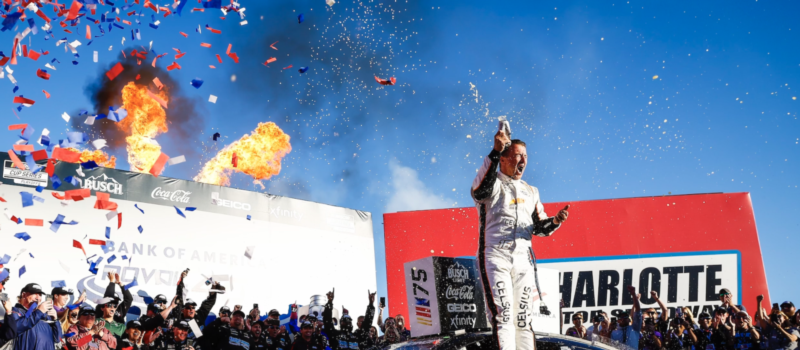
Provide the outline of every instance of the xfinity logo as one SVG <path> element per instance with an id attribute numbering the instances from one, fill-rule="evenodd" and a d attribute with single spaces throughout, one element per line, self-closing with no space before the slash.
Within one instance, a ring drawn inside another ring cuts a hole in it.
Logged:
<path id="1" fill-rule="evenodd" d="M 453 313 L 464 312 L 477 312 L 477 309 L 476 304 L 463 304 L 458 303 L 454 304 L 447 304 L 447 309 L 448 311 Z"/>
<path id="2" fill-rule="evenodd" d="M 455 316 L 451 318 L 451 326 L 454 327 L 461 327 L 463 326 L 474 327 L 475 322 L 477 318 L 471 317 L 463 317 Z"/>
<path id="3" fill-rule="evenodd" d="M 162 190 L 162 187 L 156 187 L 151 193 L 151 198 L 158 199 L 166 200 L 174 202 L 185 203 L 189 203 L 191 192 L 182 190 L 168 191 Z"/>
<path id="4" fill-rule="evenodd" d="M 277 217 L 286 217 L 296 219 L 302 219 L 304 215 L 301 212 L 292 210 L 282 209 L 279 207 L 274 208 L 270 209 L 270 214 Z"/>
<path id="5" fill-rule="evenodd" d="M 212 192 L 212 204 L 219 206 L 236 209 L 250 211 L 252 206 L 248 203 L 233 201 L 219 198 L 219 192 Z"/>
<path id="6" fill-rule="evenodd" d="M 118 195 L 122 195 L 122 185 L 113 178 L 109 177 L 105 173 L 98 176 L 92 176 L 84 179 L 82 188 L 87 189 L 104 192 L 110 193 Z"/>

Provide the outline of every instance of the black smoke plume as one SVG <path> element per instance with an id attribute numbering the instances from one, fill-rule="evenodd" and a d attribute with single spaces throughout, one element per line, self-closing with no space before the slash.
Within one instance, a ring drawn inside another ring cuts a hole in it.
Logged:
<path id="1" fill-rule="evenodd" d="M 157 141 L 163 145 L 165 140 L 171 141 L 165 153 L 178 155 L 183 154 L 189 158 L 197 155 L 197 150 L 189 140 L 195 138 L 202 132 L 207 111 L 199 98 L 193 98 L 186 95 L 182 92 L 181 87 L 170 75 L 166 70 L 151 65 L 153 53 L 151 52 L 146 59 L 137 64 L 137 60 L 128 55 L 126 59 L 121 54 L 118 58 L 124 69 L 114 80 L 110 80 L 105 73 L 117 64 L 114 62 L 105 69 L 98 72 L 97 79 L 85 85 L 84 91 L 94 105 L 94 112 L 89 115 L 104 114 L 108 115 L 109 107 L 120 108 L 122 104 L 122 88 L 130 82 L 147 87 L 154 92 L 158 90 L 152 79 L 158 77 L 168 94 L 169 100 L 169 108 L 165 110 L 168 128 L 168 132 L 158 136 Z M 84 124 L 85 118 L 72 118 L 72 128 L 87 133 L 91 139 L 104 138 L 111 150 L 124 149 L 126 145 L 125 138 L 131 132 L 119 128 L 116 122 L 108 119 L 96 120 L 93 126 Z"/>

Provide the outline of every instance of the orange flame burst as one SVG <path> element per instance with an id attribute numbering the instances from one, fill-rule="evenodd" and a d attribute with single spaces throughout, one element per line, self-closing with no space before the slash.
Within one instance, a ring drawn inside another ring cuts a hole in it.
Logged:
<path id="1" fill-rule="evenodd" d="M 167 132 L 166 113 L 157 100 L 151 97 L 151 93 L 168 102 L 166 90 L 161 90 L 157 94 L 149 92 L 147 87 L 137 85 L 130 81 L 122 90 L 123 107 L 127 110 L 128 116 L 116 125 L 131 135 L 126 137 L 128 157 L 128 161 L 133 171 L 140 172 L 148 172 L 161 153 L 161 148 L 153 138 L 159 134 Z"/>
<path id="2" fill-rule="evenodd" d="M 92 150 L 85 150 L 81 151 L 73 148 L 66 148 L 69 150 L 81 153 L 80 158 L 80 162 L 83 163 L 90 161 L 95 161 L 95 163 L 102 167 L 111 168 L 115 168 L 116 164 L 116 156 L 110 156 L 104 152 L 100 150 L 90 151 Z"/>
<path id="3" fill-rule="evenodd" d="M 249 135 L 245 135 L 240 139 L 222 149 L 215 157 L 205 164 L 200 173 L 194 177 L 194 181 L 224 186 L 228 186 L 230 182 L 230 176 L 235 171 L 251 175 L 256 183 L 260 180 L 268 179 L 274 175 L 279 174 L 281 169 L 281 159 L 291 151 L 290 137 L 286 134 L 273 122 L 259 123 L 258 127 Z M 237 163 L 235 168 L 233 162 L 234 154 L 236 155 Z"/>

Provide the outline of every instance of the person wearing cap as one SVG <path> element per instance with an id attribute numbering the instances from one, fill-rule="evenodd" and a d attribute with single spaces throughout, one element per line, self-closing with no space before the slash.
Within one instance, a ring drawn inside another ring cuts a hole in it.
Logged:
<path id="1" fill-rule="evenodd" d="M 154 299 L 153 303 L 148 305 L 146 315 L 140 317 L 139 320 L 142 325 L 142 330 L 144 333 L 142 342 L 145 344 L 152 344 L 161 334 L 162 330 L 161 328 L 165 323 L 170 314 L 176 307 L 177 298 L 173 298 L 171 304 L 167 307 L 164 306 L 166 302 L 166 297 L 159 294 Z"/>
<path id="2" fill-rule="evenodd" d="M 790 301 L 784 301 L 784 302 L 780 304 L 781 311 L 788 317 L 793 320 L 796 310 L 794 304 Z"/>
<path id="3" fill-rule="evenodd" d="M 57 313 L 59 319 L 64 319 L 64 314 L 69 308 L 68 304 L 70 297 L 74 295 L 72 289 L 68 289 L 61 287 L 57 287 L 52 289 L 51 294 L 53 298 L 53 306 Z M 85 301 L 86 297 L 85 289 L 73 305 L 72 309 L 74 309 Z"/>
<path id="4" fill-rule="evenodd" d="M 325 350 L 325 342 L 321 337 L 314 334 L 314 330 L 315 326 L 309 321 L 304 321 L 300 327 L 300 336 L 296 337 L 292 345 L 291 350 Z"/>
<path id="5" fill-rule="evenodd" d="M 177 313 L 180 315 L 178 320 L 184 320 L 188 322 L 193 319 L 202 330 L 207 318 L 216 302 L 218 292 L 210 292 L 205 300 L 199 305 L 194 301 L 184 296 L 184 292 L 186 289 L 184 282 L 189 273 L 188 269 L 182 273 L 176 292 L 178 302 Z M 210 290 L 225 290 L 225 288 L 218 282 L 214 282 Z"/>
<path id="6" fill-rule="evenodd" d="M 86 350 L 90 349 L 107 350 L 116 349 L 117 345 L 117 340 L 105 327 L 103 320 L 96 320 L 95 310 L 90 306 L 85 306 L 80 309 L 80 314 L 78 323 L 69 328 L 66 341 L 67 349 L 72 350 Z"/>
<path id="7" fill-rule="evenodd" d="M 655 325 L 657 330 L 661 333 L 666 333 L 669 325 L 668 319 L 669 315 L 669 310 L 666 306 L 663 301 L 661 301 L 656 290 L 651 290 L 650 293 L 652 301 L 658 304 L 661 311 L 660 316 L 654 307 L 648 307 L 643 309 L 643 313 L 644 321 L 648 319 L 652 319 Z"/>
<path id="8" fill-rule="evenodd" d="M 265 328 L 264 322 L 260 320 L 257 320 L 250 325 L 251 341 L 250 350 L 264 350 L 268 349 L 268 345 L 265 340 L 264 333 L 263 329 Z"/>
<path id="9" fill-rule="evenodd" d="M 35 283 L 28 283 L 21 291 L 19 302 L 12 308 L 12 312 L 10 316 L 16 324 L 17 332 L 14 342 L 14 350 L 54 350 L 56 342 L 61 342 L 62 330 L 60 323 L 56 320 L 57 314 L 55 310 L 52 306 L 52 301 L 42 300 L 43 291 L 39 285 Z"/>
<path id="10" fill-rule="evenodd" d="M 353 332 L 353 321 L 350 315 L 343 312 L 343 316 L 340 319 L 340 328 L 336 329 L 332 321 L 333 301 L 335 296 L 333 291 L 327 293 L 327 302 L 323 311 L 323 325 L 325 333 L 328 336 L 331 348 L 335 350 L 340 349 L 355 349 L 353 348 L 366 349 L 369 345 L 369 327 L 372 326 L 375 312 L 375 308 L 374 304 L 376 293 L 372 293 L 368 290 L 368 304 L 365 319 L 361 324 L 360 328 Z"/>
<path id="11" fill-rule="evenodd" d="M 105 328 L 117 338 L 121 337 L 125 330 L 125 323 L 119 322 L 117 320 L 117 312 L 119 300 L 115 297 L 113 298 L 109 297 L 105 297 L 98 302 L 98 307 L 102 313 L 101 317 L 105 322 Z"/>
<path id="12" fill-rule="evenodd" d="M 264 323 L 264 330 L 261 335 L 263 342 L 267 345 L 267 349 L 272 350 L 288 350 L 291 346 L 292 342 L 286 334 L 281 332 L 280 320 L 269 318 Z"/>
<path id="13" fill-rule="evenodd" d="M 677 317 L 671 320 L 669 329 L 663 336 L 663 348 L 667 350 L 693 350 L 698 339 L 689 321 L 681 317 Z"/>
<path id="14" fill-rule="evenodd" d="M 193 339 L 188 338 L 188 334 L 191 332 L 191 328 L 188 322 L 184 321 L 180 321 L 172 327 L 172 333 L 164 333 L 156 339 L 152 345 L 145 346 L 144 349 L 149 350 L 195 350 L 196 345 Z"/>
<path id="15" fill-rule="evenodd" d="M 15 338 L 17 331 L 16 324 L 16 320 L 9 316 L 12 314 L 13 310 L 12 302 L 9 300 L 4 300 L 0 304 L 3 308 L 3 312 L 4 316 L 3 321 L 0 325 L 0 348 L 9 341 Z"/>
<path id="16" fill-rule="evenodd" d="M 573 328 L 572 326 L 566 331 L 566 335 L 579 338 L 584 338 L 587 332 L 586 327 L 583 326 L 584 321 L 581 313 L 575 313 L 572 317 Z"/>
<path id="17" fill-rule="evenodd" d="M 767 350 L 776 350 L 780 349 L 789 350 L 793 350 L 797 348 L 800 337 L 800 333 L 797 327 L 792 325 L 787 315 L 775 307 L 770 314 L 769 320 L 761 322 L 763 327 Z"/>
<path id="18" fill-rule="evenodd" d="M 223 320 L 228 317 L 221 315 L 220 319 L 214 321 L 212 324 L 218 321 L 221 321 L 213 327 L 209 326 L 204 334 L 203 338 L 208 337 L 208 341 L 210 341 L 213 349 L 226 350 L 248 350 L 253 339 L 250 332 L 247 331 L 244 323 L 245 313 L 237 306 L 231 315 L 230 320 Z"/>
<path id="19" fill-rule="evenodd" d="M 746 311 L 745 307 L 741 305 L 736 305 L 733 301 L 733 296 L 730 290 L 726 288 L 722 288 L 719 292 L 719 298 L 722 303 L 721 307 L 726 308 L 728 315 L 732 316 L 736 314 L 741 311 Z"/>
<path id="20" fill-rule="evenodd" d="M 617 315 L 617 320 L 618 326 L 611 334 L 611 339 L 621 343 L 633 349 L 639 349 L 639 343 L 640 333 L 642 330 L 642 316 L 640 302 L 640 295 L 638 294 L 633 286 L 628 286 L 627 289 L 633 300 L 633 305 L 631 309 L 633 316 L 623 311 Z"/>
<path id="21" fill-rule="evenodd" d="M 718 307 L 714 312 L 711 325 L 712 333 L 711 338 L 709 343 L 715 348 L 713 349 L 722 350 L 727 349 L 733 345 L 733 338 L 734 326 L 731 322 L 728 313 L 728 308 L 724 307 Z"/>
<path id="22" fill-rule="evenodd" d="M 142 324 L 137 320 L 132 320 L 126 323 L 125 331 L 121 337 L 118 342 L 117 350 L 141 350 L 142 330 Z"/>
<path id="23" fill-rule="evenodd" d="M 761 338 L 761 334 L 760 330 L 753 326 L 751 317 L 744 311 L 741 311 L 732 316 L 735 325 L 735 329 L 733 337 L 733 345 L 735 349 L 748 350 L 754 350 L 759 348 L 759 341 Z"/>
<path id="24" fill-rule="evenodd" d="M 695 347 L 697 349 L 707 349 L 713 336 L 712 319 L 711 315 L 703 311 L 698 317 L 699 328 L 695 333 L 697 337 L 697 341 Z"/>
<path id="25" fill-rule="evenodd" d="M 119 275 L 112 272 L 108 272 L 109 283 L 104 294 L 104 298 L 112 298 L 116 300 L 116 302 L 108 306 L 113 306 L 113 312 L 112 316 L 115 321 L 123 326 L 125 325 L 127 313 L 131 306 L 133 301 L 133 297 L 129 290 L 126 289 Z M 104 314 L 110 311 L 100 309 L 100 317 L 106 319 L 106 324 L 108 324 L 109 317 Z M 116 292 L 116 286 L 119 286 L 122 291 L 122 299 L 121 301 Z"/>

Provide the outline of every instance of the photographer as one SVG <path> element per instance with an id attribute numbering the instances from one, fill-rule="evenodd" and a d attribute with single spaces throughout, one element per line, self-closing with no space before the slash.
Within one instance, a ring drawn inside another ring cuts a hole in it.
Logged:
<path id="1" fill-rule="evenodd" d="M 670 331 L 663 336 L 664 345 L 663 345 L 664 349 L 671 350 L 693 350 L 698 341 L 698 339 L 690 323 L 682 318 L 674 318 L 670 324 Z"/>
<path id="2" fill-rule="evenodd" d="M 95 311 L 91 306 L 84 306 L 80 311 L 79 321 L 68 330 L 69 334 L 74 334 L 66 340 L 68 350 L 86 350 L 91 348 L 95 349 L 104 350 L 116 349 L 117 345 L 117 340 L 105 327 L 105 320 L 96 320 Z"/>
<path id="3" fill-rule="evenodd" d="M 60 323 L 52 320 L 56 320 L 57 314 L 50 301 L 43 301 L 42 296 L 44 293 L 39 285 L 35 283 L 29 283 L 22 289 L 19 301 L 15 306 L 10 316 L 16 324 L 17 330 L 14 345 L 14 350 L 54 350 L 56 342 L 61 342 L 62 330 Z M 36 305 L 36 309 L 28 310 Z"/>
<path id="4" fill-rule="evenodd" d="M 327 303 L 323 312 L 323 322 L 325 334 L 328 336 L 330 343 L 332 349 L 352 349 L 356 346 L 360 349 L 366 349 L 367 347 L 369 328 L 372 324 L 375 310 L 374 304 L 376 293 L 370 293 L 368 290 L 368 304 L 365 321 L 361 322 L 361 327 L 355 332 L 353 332 L 352 318 L 346 314 L 341 317 L 340 322 L 340 329 L 336 329 L 333 324 L 332 315 L 334 295 L 333 291 L 327 293 Z"/>
<path id="5" fill-rule="evenodd" d="M 598 336 L 606 339 L 610 339 L 612 330 L 610 320 L 605 312 L 599 312 L 601 313 L 594 318 L 592 326 L 587 329 L 587 333 L 585 339 L 590 341 L 594 338 Z"/>
<path id="6" fill-rule="evenodd" d="M 571 327 L 566 331 L 566 335 L 569 336 L 584 339 L 587 334 L 587 329 L 583 325 L 583 317 L 581 313 L 577 313 L 572 316 L 573 327 Z"/>
<path id="7" fill-rule="evenodd" d="M 642 335 L 640 339 L 640 344 L 639 348 L 643 350 L 657 350 L 661 349 L 662 344 L 661 339 L 662 333 L 657 330 L 656 319 L 652 318 L 644 318 L 644 327 L 642 331 Z"/>

